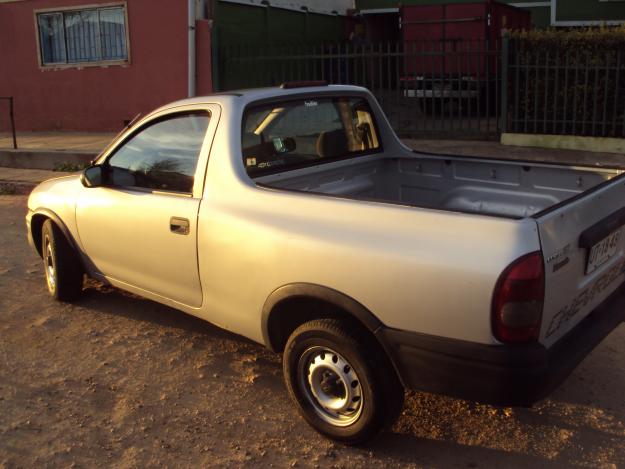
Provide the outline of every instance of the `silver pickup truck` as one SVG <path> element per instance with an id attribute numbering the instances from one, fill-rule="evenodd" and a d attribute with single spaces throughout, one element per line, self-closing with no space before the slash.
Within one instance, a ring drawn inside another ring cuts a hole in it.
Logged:
<path id="1" fill-rule="evenodd" d="M 501 405 L 530 405 L 552 391 L 592 349 L 624 320 L 625 300 L 621 286 L 625 270 L 625 178 L 620 170 L 427 154 L 407 148 L 395 135 L 375 98 L 365 88 L 288 83 L 280 87 L 218 94 L 176 102 L 158 109 L 124 130 L 85 172 L 43 182 L 29 195 L 27 220 L 28 238 L 43 260 L 48 290 L 58 301 L 77 300 L 86 275 L 204 319 L 283 353 L 285 385 L 304 418 L 320 433 L 348 443 L 361 443 L 395 420 L 402 407 L 405 387 Z"/>

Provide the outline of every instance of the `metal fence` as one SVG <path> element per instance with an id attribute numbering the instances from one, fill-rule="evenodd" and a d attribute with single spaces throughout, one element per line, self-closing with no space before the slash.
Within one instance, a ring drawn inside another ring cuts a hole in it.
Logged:
<path id="1" fill-rule="evenodd" d="M 402 137 L 413 138 L 436 137 L 463 137 L 494 138 L 498 136 L 500 120 L 501 56 L 499 48 L 482 41 L 459 40 L 451 41 L 389 42 L 371 44 L 277 45 L 260 48 L 249 46 L 236 46 L 222 47 L 219 52 L 218 81 L 220 90 L 276 85 L 286 81 L 303 80 L 324 80 L 330 83 L 351 84 L 367 87 L 377 98 L 397 133 Z"/>
<path id="2" fill-rule="evenodd" d="M 13 148 L 17 150 L 17 144 L 15 124 L 14 117 L 14 104 L 13 97 L 6 97 L 0 96 L 0 102 L 5 101 L 8 103 L 8 116 L 9 126 L 11 130 Z"/>
<path id="3" fill-rule="evenodd" d="M 403 137 L 464 137 L 493 138 L 504 132 L 625 138 L 625 52 L 622 47 L 599 51 L 577 50 L 573 48 L 536 48 L 518 38 L 512 39 L 505 36 L 500 43 L 494 44 L 483 41 L 459 40 L 383 43 L 369 44 L 279 45 L 260 48 L 232 46 L 220 49 L 218 82 L 222 89 L 231 89 L 274 85 L 291 80 L 325 80 L 331 83 L 355 84 L 369 88 L 378 99 L 398 134 Z"/>
<path id="4" fill-rule="evenodd" d="M 528 47 L 519 39 L 510 39 L 508 54 L 504 49 L 504 61 L 508 62 L 508 85 L 503 97 L 510 105 L 504 104 L 508 111 L 505 117 L 504 130 L 511 132 L 625 138 L 625 56 L 621 49 L 589 52 L 571 49 L 561 50 L 538 50 Z"/>

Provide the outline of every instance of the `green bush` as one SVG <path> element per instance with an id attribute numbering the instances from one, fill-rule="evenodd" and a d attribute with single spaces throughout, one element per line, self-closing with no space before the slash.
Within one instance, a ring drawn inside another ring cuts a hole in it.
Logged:
<path id="1" fill-rule="evenodd" d="M 511 39 L 520 40 L 527 49 L 532 49 L 536 52 L 538 48 L 544 49 L 548 48 L 554 51 L 558 51 L 570 49 L 581 49 L 585 52 L 592 52 L 601 53 L 607 49 L 616 50 L 623 47 L 625 43 L 625 24 L 618 27 L 580 28 L 567 30 L 557 29 L 551 29 L 524 31 L 513 31 L 510 35 Z"/>
<path id="2" fill-rule="evenodd" d="M 614 28 L 596 28 L 569 30 L 545 30 L 513 32 L 510 39 L 509 74 L 510 130 L 516 132 L 548 133 L 595 136 L 625 137 L 624 117 L 625 103 L 625 26 Z"/>

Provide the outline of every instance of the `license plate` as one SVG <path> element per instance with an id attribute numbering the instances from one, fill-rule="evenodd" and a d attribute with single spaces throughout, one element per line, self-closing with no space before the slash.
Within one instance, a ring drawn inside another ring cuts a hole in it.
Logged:
<path id="1" fill-rule="evenodd" d="M 591 248 L 588 257 L 586 268 L 586 275 L 592 272 L 611 258 L 616 253 L 620 236 L 621 230 L 617 230 L 593 246 Z"/>

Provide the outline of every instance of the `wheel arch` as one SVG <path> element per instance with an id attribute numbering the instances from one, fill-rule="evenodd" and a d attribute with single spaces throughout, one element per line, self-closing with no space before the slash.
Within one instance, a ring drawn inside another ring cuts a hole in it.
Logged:
<path id="1" fill-rule="evenodd" d="M 263 305 L 262 316 L 262 332 L 265 345 L 274 352 L 282 351 L 291 333 L 300 325 L 310 320 L 325 317 L 351 317 L 357 321 L 375 337 L 377 331 L 384 325 L 370 310 L 350 296 L 328 287 L 310 283 L 291 283 L 278 288 L 271 293 Z"/>
<path id="2" fill-rule="evenodd" d="M 40 257 L 42 256 L 41 235 L 42 226 L 48 218 L 49 219 L 56 224 L 77 254 L 81 253 L 80 252 L 73 236 L 65 224 L 57 214 L 51 210 L 43 208 L 34 211 L 31 220 L 30 230 L 34 245 Z"/>

